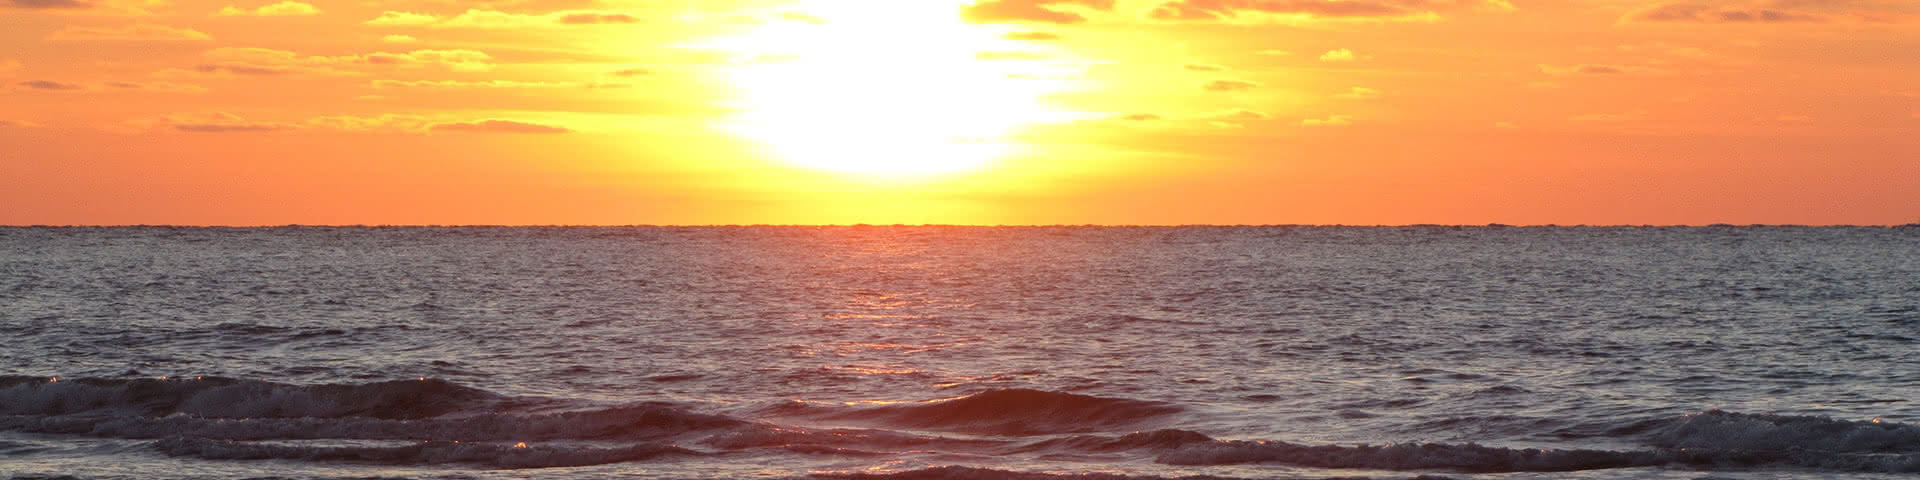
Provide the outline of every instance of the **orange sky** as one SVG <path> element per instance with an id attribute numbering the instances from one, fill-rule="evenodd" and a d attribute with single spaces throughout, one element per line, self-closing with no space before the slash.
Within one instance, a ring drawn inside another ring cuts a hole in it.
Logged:
<path id="1" fill-rule="evenodd" d="M 0 0 L 0 224 L 695 224 L 944 223 L 971 224 L 1703 224 L 1708 223 L 1895 224 L 1920 222 L 1920 4 L 1911 0 L 718 0 L 322 1 Z"/>

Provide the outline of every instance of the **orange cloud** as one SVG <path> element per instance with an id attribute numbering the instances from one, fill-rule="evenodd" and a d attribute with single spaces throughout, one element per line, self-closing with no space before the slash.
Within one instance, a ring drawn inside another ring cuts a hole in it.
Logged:
<path id="1" fill-rule="evenodd" d="M 576 88 L 590 86 L 586 84 L 566 82 L 530 82 L 507 80 L 464 81 L 456 80 L 398 80 L 382 79 L 373 81 L 370 85 L 375 88 L 427 88 L 450 89 L 475 88 Z"/>
<path id="2" fill-rule="evenodd" d="M 361 55 L 327 56 L 305 56 L 289 51 L 252 47 L 223 47 L 203 52 L 206 63 L 195 66 L 192 70 L 199 73 L 249 75 L 276 75 L 297 73 L 327 75 L 356 76 L 366 74 L 356 70 L 371 66 L 391 66 L 408 67 L 441 66 L 453 71 L 474 72 L 490 70 L 492 57 L 482 52 L 470 50 L 415 50 L 403 53 L 378 52 Z"/>
<path id="3" fill-rule="evenodd" d="M 1055 33 L 1045 32 L 1012 32 L 1002 37 L 1009 40 L 1026 41 L 1054 41 L 1064 39 L 1061 35 Z"/>
<path id="4" fill-rule="evenodd" d="M 165 82 L 138 83 L 133 82 L 109 82 L 104 85 L 113 89 L 165 93 L 198 94 L 208 92 L 207 88 L 196 85 L 180 84 Z"/>
<path id="5" fill-rule="evenodd" d="M 1357 56 L 1349 49 L 1343 48 L 1329 51 L 1321 55 L 1319 59 L 1324 62 L 1350 62 L 1356 60 Z"/>
<path id="6" fill-rule="evenodd" d="M 1204 88 L 1209 91 L 1220 92 L 1240 91 L 1253 89 L 1259 87 L 1259 84 L 1252 82 L 1237 80 L 1215 80 L 1206 84 Z"/>
<path id="7" fill-rule="evenodd" d="M 1346 126 L 1352 124 L 1353 116 L 1341 114 L 1335 114 L 1323 119 L 1317 119 L 1311 118 L 1302 120 L 1301 125 L 1306 126 Z"/>
<path id="8" fill-rule="evenodd" d="M 1333 98 L 1351 100 L 1370 100 L 1378 98 L 1383 94 L 1378 90 L 1365 87 L 1352 87 L 1346 92 L 1335 95 Z"/>
<path id="9" fill-rule="evenodd" d="M 243 9 L 230 5 L 215 13 L 215 16 L 310 16 L 322 13 L 319 9 L 312 5 L 290 0 L 267 5 L 250 10 Z"/>
<path id="10" fill-rule="evenodd" d="M 82 90 L 86 88 L 84 85 L 44 80 L 32 80 L 15 83 L 18 87 L 35 90 L 54 91 L 69 91 Z"/>
<path id="11" fill-rule="evenodd" d="M 1165 3 L 1149 12 L 1149 17 L 1166 20 L 1231 20 L 1250 15 L 1280 15 L 1311 18 L 1344 19 L 1419 19 L 1436 17 L 1440 11 L 1462 10 L 1477 7 L 1503 9 L 1513 9 L 1512 5 L 1504 0 L 1359 0 L 1337 1 L 1313 0 L 1179 0 Z"/>
<path id="12" fill-rule="evenodd" d="M 1691 3 L 1670 3 L 1655 5 L 1628 15 L 1627 20 L 1653 22 L 1739 23 L 1821 22 L 1826 20 L 1816 15 L 1788 10 L 1780 10 L 1768 8 L 1714 7 Z"/>
<path id="13" fill-rule="evenodd" d="M 75 0 L 7 0 L 4 2 L 0 2 L 0 7 L 26 9 L 82 9 L 92 7 L 87 3 Z"/>
<path id="14" fill-rule="evenodd" d="M 1893 23 L 1910 20 L 1920 15 L 1920 6 L 1909 0 L 1771 0 L 1767 1 L 1721 2 L 1717 5 L 1700 2 L 1668 2 L 1656 3 L 1628 14 L 1620 21 L 1624 23 L 1641 22 L 1728 24 L 1828 23 L 1838 21 L 1853 21 L 1873 23 Z"/>
<path id="15" fill-rule="evenodd" d="M 209 113 L 179 114 L 168 116 L 162 121 L 174 131 L 193 133 L 252 133 L 277 131 L 295 129 L 295 125 L 282 123 L 250 121 L 237 115 L 224 112 L 213 112 Z"/>
<path id="16" fill-rule="evenodd" d="M 1003 23 L 1026 22 L 1066 24 L 1082 23 L 1088 20 L 1082 15 L 1069 10 L 1062 10 L 1061 7 L 1075 6 L 1098 10 L 1111 10 L 1114 6 L 1114 0 L 982 0 L 966 7 L 961 11 L 963 19 L 975 23 Z"/>
<path id="17" fill-rule="evenodd" d="M 423 117 L 412 115 L 385 114 L 375 117 L 339 116 L 316 117 L 307 121 L 307 125 L 318 128 L 348 132 L 372 132 L 413 133 L 424 132 L 431 124 Z"/>
<path id="18" fill-rule="evenodd" d="M 1554 75 L 1586 74 L 1591 75 L 1609 75 L 1626 73 L 1632 69 L 1624 66 L 1584 64 L 1565 66 L 1546 65 L 1544 64 L 1539 66 L 1543 73 Z"/>
<path id="19" fill-rule="evenodd" d="M 213 38 L 205 33 L 192 29 L 140 23 L 121 27 L 68 27 L 54 32 L 48 36 L 46 40 L 61 41 L 209 41 Z"/>
<path id="20" fill-rule="evenodd" d="M 400 11 L 386 11 L 376 18 L 363 22 L 368 25 L 406 27 L 489 29 L 507 29 L 573 25 L 631 24 L 642 21 L 639 17 L 623 12 L 579 10 L 560 11 L 542 14 L 517 14 L 492 10 L 470 9 L 459 15 L 447 17 Z"/>
<path id="21" fill-rule="evenodd" d="M 485 120 L 474 122 L 441 123 L 430 126 L 428 131 L 439 132 L 488 133 L 539 134 L 553 134 L 568 133 L 573 130 L 561 127 L 503 120 Z"/>

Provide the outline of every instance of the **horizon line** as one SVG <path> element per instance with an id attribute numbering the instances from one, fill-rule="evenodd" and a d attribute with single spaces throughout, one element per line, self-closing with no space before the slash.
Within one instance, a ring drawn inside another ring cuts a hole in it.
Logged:
<path id="1" fill-rule="evenodd" d="M 0 224 L 0 228 L 179 228 L 234 229 L 325 228 L 899 228 L 922 227 L 959 228 L 1056 228 L 1065 227 L 1088 228 L 1267 228 L 1296 227 L 1397 228 L 1420 228 L 1435 227 L 1458 228 L 1752 228 L 1779 227 L 1808 228 L 1909 228 L 1920 227 L 1918 222 L 1901 224 L 1779 224 L 1757 223 L 1745 224 L 1723 223 L 1688 224 L 1507 224 L 1503 223 L 1463 224 L 1412 223 L 1406 224 L 1237 224 L 1215 223 L 1167 224 L 968 224 L 877 224 L 855 223 L 791 224 L 764 223 L 710 224 L 302 224 L 298 223 L 282 224 Z"/>

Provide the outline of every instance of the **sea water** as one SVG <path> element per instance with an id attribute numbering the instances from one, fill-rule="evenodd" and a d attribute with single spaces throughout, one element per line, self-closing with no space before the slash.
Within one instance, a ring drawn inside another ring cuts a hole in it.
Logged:
<path id="1" fill-rule="evenodd" d="M 153 478 L 1089 478 L 1209 476 L 1231 478 L 1914 478 L 1920 463 L 1920 228 L 1838 227 L 1308 227 L 851 227 L 670 228 L 3 228 L 0 239 L 0 477 Z"/>

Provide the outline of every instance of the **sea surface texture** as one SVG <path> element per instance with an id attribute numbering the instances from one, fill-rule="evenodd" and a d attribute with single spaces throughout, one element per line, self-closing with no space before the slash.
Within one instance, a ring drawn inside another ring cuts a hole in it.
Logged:
<path id="1" fill-rule="evenodd" d="M 1920 228 L 1703 227 L 1699 228 L 1314 227 L 1058 228 L 862 227 L 665 228 L 3 228 L 0 240 L 0 478 L 1023 478 L 1217 477 L 1230 478 L 1915 478 L 1920 472 Z"/>

